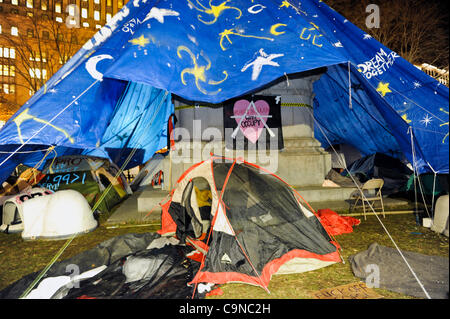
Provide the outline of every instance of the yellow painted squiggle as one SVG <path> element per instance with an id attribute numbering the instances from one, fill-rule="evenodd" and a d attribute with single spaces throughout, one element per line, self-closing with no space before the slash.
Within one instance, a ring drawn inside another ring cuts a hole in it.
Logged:
<path id="1" fill-rule="evenodd" d="M 202 20 L 202 16 L 198 14 L 198 20 L 205 24 L 209 25 L 214 24 L 222 13 L 226 10 L 234 10 L 238 12 L 238 17 L 237 15 L 236 19 L 241 19 L 239 18 L 243 15 L 240 9 L 236 7 L 233 7 L 225 5 L 231 0 L 227 0 L 216 6 L 212 5 L 212 0 L 209 1 L 209 7 L 204 6 L 199 0 L 196 0 L 197 6 L 192 2 L 189 0 L 187 0 L 190 5 L 198 11 L 211 16 L 214 18 L 210 21 L 206 21 Z"/>

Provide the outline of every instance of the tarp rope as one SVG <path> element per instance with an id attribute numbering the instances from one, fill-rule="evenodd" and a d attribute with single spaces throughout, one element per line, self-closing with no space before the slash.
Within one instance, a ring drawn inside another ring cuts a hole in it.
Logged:
<path id="1" fill-rule="evenodd" d="M 434 206 L 435 190 L 437 175 L 437 173 L 429 163 L 427 161 L 427 163 L 432 171 L 433 171 L 434 175 L 433 182 L 432 197 L 431 212 L 434 212 Z M 433 222 L 433 219 L 432 220 Z"/>
<path id="2" fill-rule="evenodd" d="M 71 243 L 78 235 L 74 234 L 75 235 L 71 236 L 54 256 L 51 260 L 41 272 L 22 294 L 19 299 L 25 298 L 31 291 L 35 286 L 45 275 L 48 271 Z M 115 178 L 118 178 L 130 161 L 134 155 L 137 150 L 137 147 L 133 148 L 115 176 Z M 109 184 L 108 186 L 94 205 L 91 210 L 91 214 L 96 210 L 111 188 L 112 188 L 112 184 Z M 146 128 L 152 125 L 158 113 L 168 94 L 166 90 L 164 96 L 161 100 L 152 118 L 149 122 L 150 124 Z M 137 144 L 141 144 L 139 139 Z"/>
<path id="3" fill-rule="evenodd" d="M 0 163 L 0 167 L 5 163 L 21 149 L 27 144 L 35 137 L 46 127 L 49 125 L 74 103 L 87 92 L 100 80 L 96 80 L 87 88 L 74 99 L 52 118 L 48 121 L 38 130 L 29 138 L 22 144 L 13 152 Z"/>
<path id="4" fill-rule="evenodd" d="M 423 189 L 422 182 L 421 182 L 417 167 L 417 164 L 415 148 L 413 139 L 413 131 L 412 127 L 408 127 L 408 133 L 410 134 L 411 138 L 411 151 L 413 159 L 413 172 L 414 186 L 415 202 L 415 206 L 416 222 L 418 226 L 420 224 L 419 220 L 418 209 L 417 186 L 417 184 L 419 185 L 419 189 L 421 194 L 425 210 L 429 218 L 431 218 L 427 205 L 424 194 L 425 193 Z M 416 183 L 416 179 L 417 181 L 419 183 Z M 427 164 L 429 165 L 428 161 Z"/>
<path id="5" fill-rule="evenodd" d="M 396 249 L 412 274 L 425 294 L 428 299 L 432 299 L 428 293 L 422 283 L 402 252 L 393 238 L 380 218 L 371 204 L 367 199 L 365 195 L 352 175 L 348 170 L 346 166 L 345 169 L 365 201 L 367 202 L 371 210 L 376 217 L 379 222 L 389 238 L 394 245 Z M 337 153 L 333 147 L 331 142 L 319 123 L 314 120 L 318 124 L 317 126 L 321 131 L 328 143 L 337 155 Z M 314 119 L 314 115 L 312 111 L 308 109 L 308 112 L 310 112 L 310 116 Z M 297 90 L 294 86 L 294 90 L 297 91 Z"/>

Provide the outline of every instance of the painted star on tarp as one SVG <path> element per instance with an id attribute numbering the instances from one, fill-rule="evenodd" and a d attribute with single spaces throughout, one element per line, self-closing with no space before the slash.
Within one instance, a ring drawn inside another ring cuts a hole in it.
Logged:
<path id="1" fill-rule="evenodd" d="M 378 92 L 384 97 L 387 93 L 391 93 L 392 92 L 389 87 L 389 83 L 384 83 L 380 81 L 376 90 Z"/>

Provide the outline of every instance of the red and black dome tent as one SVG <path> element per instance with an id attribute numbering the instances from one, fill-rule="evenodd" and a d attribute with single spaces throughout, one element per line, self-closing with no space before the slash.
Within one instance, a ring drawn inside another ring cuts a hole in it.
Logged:
<path id="1" fill-rule="evenodd" d="M 163 236 L 175 236 L 183 242 L 192 245 L 203 253 L 202 264 L 192 283 L 206 282 L 220 284 L 228 282 L 240 282 L 258 285 L 266 289 L 273 274 L 299 273 L 327 266 L 340 261 L 337 243 L 332 240 L 314 213 L 309 210 L 303 205 L 304 201 L 297 192 L 277 176 L 254 164 L 245 161 L 214 156 L 207 160 L 193 165 L 180 177 L 167 202 L 162 205 L 162 227 L 159 233 Z M 198 192 L 210 191 L 210 216 L 200 212 Z"/>

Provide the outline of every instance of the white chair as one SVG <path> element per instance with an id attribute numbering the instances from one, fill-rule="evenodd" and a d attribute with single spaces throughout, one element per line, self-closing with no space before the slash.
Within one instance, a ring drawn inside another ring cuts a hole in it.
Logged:
<path id="1" fill-rule="evenodd" d="M 384 179 L 370 179 L 362 185 L 358 191 L 353 192 L 349 197 L 356 202 L 350 207 L 350 212 L 355 208 L 357 204 L 361 201 L 363 209 L 364 219 L 366 219 L 366 203 L 370 208 L 370 204 L 375 211 L 374 206 L 375 202 L 379 201 L 381 205 L 381 211 L 384 218 L 385 216 L 384 207 L 382 193 L 382 188 L 384 184 Z"/>

